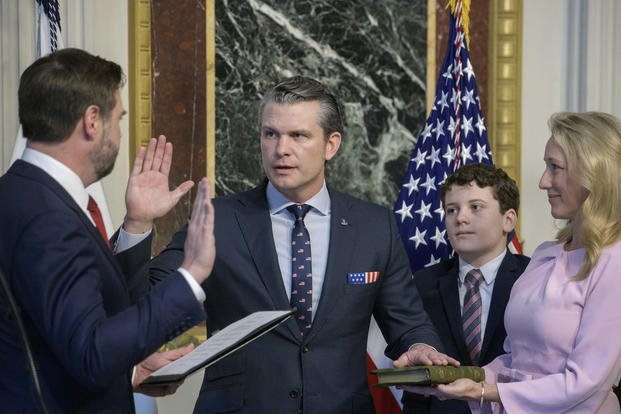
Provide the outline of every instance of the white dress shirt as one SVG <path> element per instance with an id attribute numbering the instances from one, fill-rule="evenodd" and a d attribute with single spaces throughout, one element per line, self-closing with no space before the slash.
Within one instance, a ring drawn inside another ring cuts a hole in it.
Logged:
<path id="1" fill-rule="evenodd" d="M 329 193 L 325 181 L 320 191 L 310 199 L 304 202 L 312 207 L 305 216 L 304 223 L 309 233 L 311 244 L 312 288 L 312 314 L 314 318 L 322 291 L 327 263 L 330 238 L 330 228 L 331 206 Z M 289 200 L 270 183 L 268 183 L 266 193 L 269 209 L 275 246 L 284 287 L 289 299 L 291 298 L 291 236 L 294 225 L 295 217 L 286 208 L 294 203 Z"/>

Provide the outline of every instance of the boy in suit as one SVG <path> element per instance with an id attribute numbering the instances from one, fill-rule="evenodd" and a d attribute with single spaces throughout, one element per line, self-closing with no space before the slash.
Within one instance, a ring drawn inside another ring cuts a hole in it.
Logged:
<path id="1" fill-rule="evenodd" d="M 503 318 L 512 285 L 527 266 L 529 258 L 509 252 L 507 248 L 507 237 L 514 229 L 517 219 L 519 203 L 519 191 L 515 182 L 502 169 L 484 164 L 469 164 L 460 168 L 445 181 L 440 193 L 445 213 L 445 221 L 448 237 L 456 255 L 451 259 L 420 270 L 413 276 L 426 310 L 439 333 L 447 354 L 460 361 L 462 365 L 484 365 L 503 352 L 502 346 L 506 335 Z M 455 400 L 441 401 L 435 398 L 404 393 L 404 414 L 434 413 L 459 414 L 471 413 L 466 402 Z"/>
<path id="2" fill-rule="evenodd" d="M 374 408 L 367 381 L 366 362 L 366 342 L 371 315 L 375 317 L 388 343 L 386 354 L 400 364 L 444 364 L 457 362 L 436 351 L 441 344 L 416 292 L 406 256 L 392 213 L 387 209 L 341 193 L 327 186 L 324 178 L 325 166 L 339 151 L 343 132 L 342 110 L 336 98 L 319 81 L 298 76 L 280 82 L 264 94 L 260 109 L 260 144 L 263 166 L 267 179 L 256 188 L 213 200 L 218 220 L 215 226 L 218 253 L 212 275 L 203 286 L 207 296 L 205 303 L 209 329 L 217 330 L 254 311 L 296 309 L 294 317 L 256 341 L 206 370 L 201 391 L 195 407 L 195 413 L 237 412 L 242 413 L 371 414 Z M 150 263 L 151 276 L 164 278 L 181 260 L 186 232 L 183 228 L 174 237 L 168 248 Z"/>

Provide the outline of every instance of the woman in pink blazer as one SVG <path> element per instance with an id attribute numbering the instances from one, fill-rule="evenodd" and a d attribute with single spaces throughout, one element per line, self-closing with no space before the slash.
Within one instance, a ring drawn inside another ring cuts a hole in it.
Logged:
<path id="1" fill-rule="evenodd" d="M 609 114 L 589 112 L 585 113 L 557 113 L 548 120 L 552 135 L 546 144 L 544 159 L 546 167 L 538 186 L 547 192 L 553 218 L 568 220 L 568 224 L 558 233 L 556 241 L 543 243 L 535 251 L 528 267 L 513 287 L 505 315 L 505 324 L 508 335 L 504 345 L 505 352 L 485 367 L 485 381 L 480 383 L 465 379 L 431 388 L 407 387 L 410 391 L 435 395 L 443 399 L 467 399 L 474 413 L 581 413 L 620 414 L 619 402 L 611 389 L 621 378 L 621 121 Z"/>

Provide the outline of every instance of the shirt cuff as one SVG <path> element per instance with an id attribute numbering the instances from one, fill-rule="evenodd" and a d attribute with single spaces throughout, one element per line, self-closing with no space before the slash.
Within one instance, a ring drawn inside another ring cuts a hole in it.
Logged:
<path id="1" fill-rule="evenodd" d="M 129 249 L 133 247 L 138 244 L 144 240 L 151 234 L 151 230 L 144 233 L 139 234 L 135 234 L 129 233 L 123 229 L 122 225 L 117 239 L 113 250 L 115 253 L 119 253 Z"/>
<path id="2" fill-rule="evenodd" d="M 186 269 L 181 267 L 177 269 L 182 275 L 185 279 L 189 285 L 197 300 L 201 303 L 205 302 L 206 296 L 204 291 L 200 285 L 192 276 Z"/>
<path id="3" fill-rule="evenodd" d="M 136 373 L 136 366 L 134 366 L 132 370 L 131 379 L 132 390 L 134 387 L 134 381 Z"/>

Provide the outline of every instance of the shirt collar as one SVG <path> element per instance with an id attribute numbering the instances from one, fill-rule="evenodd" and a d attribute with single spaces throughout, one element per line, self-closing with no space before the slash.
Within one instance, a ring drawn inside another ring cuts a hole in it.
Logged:
<path id="1" fill-rule="evenodd" d="M 478 268 L 481 272 L 485 281 L 488 285 L 492 283 L 495 279 L 499 268 L 508 250 L 505 248 L 502 253 L 493 259 Z M 460 257 L 459 260 L 459 279 L 461 283 L 464 283 L 465 275 L 471 270 L 475 268 L 475 267 L 468 263 Z"/>
<path id="2" fill-rule="evenodd" d="M 22 160 L 42 169 L 63 187 L 63 188 L 80 207 L 83 211 L 87 211 L 88 199 L 89 196 L 80 178 L 77 174 L 61 162 L 46 154 L 31 148 L 26 148 L 21 158 Z"/>
<path id="3" fill-rule="evenodd" d="M 266 195 L 271 216 L 272 215 L 278 214 L 290 205 L 295 204 L 289 200 L 270 183 L 269 181 L 266 190 Z M 330 211 L 330 198 L 325 181 L 324 182 L 320 190 L 320 191 L 304 203 L 310 205 L 313 209 L 317 211 L 322 215 L 328 215 Z"/>

